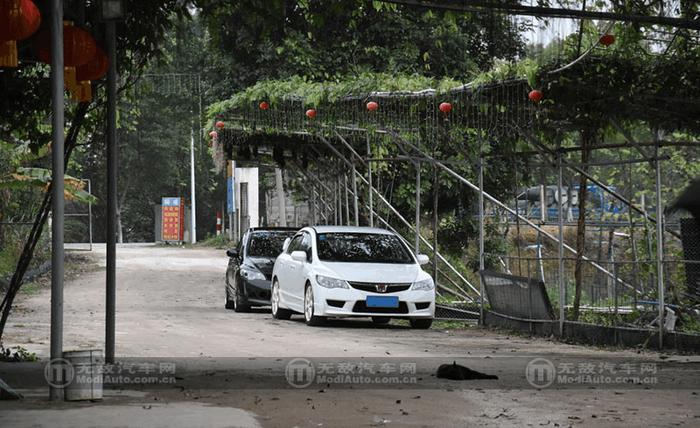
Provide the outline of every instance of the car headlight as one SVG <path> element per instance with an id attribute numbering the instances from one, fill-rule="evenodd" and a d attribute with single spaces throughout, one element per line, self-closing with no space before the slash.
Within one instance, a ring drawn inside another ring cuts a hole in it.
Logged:
<path id="1" fill-rule="evenodd" d="M 263 273 L 256 269 L 252 268 L 241 268 L 241 273 L 243 277 L 249 280 L 264 280 L 266 279 Z"/>
<path id="2" fill-rule="evenodd" d="M 320 275 L 316 275 L 316 280 L 319 285 L 325 288 L 349 288 L 348 283 L 344 280 L 324 276 Z"/>
<path id="3" fill-rule="evenodd" d="M 434 283 L 431 277 L 420 281 L 414 282 L 411 288 L 413 290 L 432 290 L 434 287 Z"/>

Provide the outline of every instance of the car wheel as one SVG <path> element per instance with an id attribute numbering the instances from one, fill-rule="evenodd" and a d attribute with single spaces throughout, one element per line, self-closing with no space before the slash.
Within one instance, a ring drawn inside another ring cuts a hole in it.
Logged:
<path id="1" fill-rule="evenodd" d="M 374 316 L 372 319 L 373 323 L 378 324 L 387 324 L 390 322 L 391 318 L 389 317 L 381 317 Z"/>
<path id="2" fill-rule="evenodd" d="M 235 285 L 234 290 L 233 306 L 234 311 L 239 313 L 242 312 L 250 312 L 250 305 L 245 302 L 244 298 L 240 292 L 239 287 Z"/>
<path id="3" fill-rule="evenodd" d="M 225 309 L 230 310 L 230 309 L 234 309 L 234 304 L 232 300 L 231 301 L 228 295 L 228 291 L 226 291 L 225 304 Z"/>
<path id="4" fill-rule="evenodd" d="M 314 315 L 314 302 L 313 289 L 311 285 L 307 284 L 305 291 L 304 300 L 304 314 L 305 320 L 307 325 L 312 326 L 318 326 L 324 324 L 325 318 Z"/>
<path id="5" fill-rule="evenodd" d="M 292 313 L 290 310 L 286 309 L 280 307 L 279 285 L 276 279 L 273 283 L 271 293 L 271 304 L 272 314 L 273 318 L 277 319 L 286 320 L 290 319 Z"/>
<path id="6" fill-rule="evenodd" d="M 431 327 L 433 320 L 433 319 L 418 318 L 416 319 L 410 319 L 410 324 L 411 328 L 418 329 L 427 329 Z"/>
<path id="7" fill-rule="evenodd" d="M 230 298 L 228 290 L 229 286 L 228 285 L 228 280 L 226 280 L 225 293 L 225 309 L 231 310 L 229 309 L 234 309 L 234 304 L 232 300 Z"/>

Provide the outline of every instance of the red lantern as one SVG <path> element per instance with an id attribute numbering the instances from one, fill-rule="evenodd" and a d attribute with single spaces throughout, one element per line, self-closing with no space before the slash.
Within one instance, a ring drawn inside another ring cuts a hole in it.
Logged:
<path id="1" fill-rule="evenodd" d="M 0 0 L 0 22 L 2 22 L 2 26 L 0 26 L 0 67 L 17 67 L 18 63 L 16 41 L 25 39 L 32 35 L 39 27 L 41 22 L 41 16 L 39 11 L 35 4 L 30 0 Z"/>
<path id="2" fill-rule="evenodd" d="M 107 73 L 109 66 L 109 61 L 107 56 L 101 48 L 97 46 L 96 53 L 93 58 L 87 63 L 76 68 L 76 79 L 78 82 L 99 80 Z"/>
<path id="3" fill-rule="evenodd" d="M 270 107 L 268 102 L 264 101 L 259 104 L 259 108 L 262 110 L 268 110 L 269 108 Z"/>
<path id="4" fill-rule="evenodd" d="M 218 133 L 216 131 L 213 131 L 209 132 L 209 137 L 212 139 L 217 139 L 218 137 Z"/>
<path id="5" fill-rule="evenodd" d="M 452 107 L 451 103 L 445 102 L 444 102 L 439 105 L 439 109 L 443 114 L 447 114 L 451 112 L 452 108 Z"/>
<path id="6" fill-rule="evenodd" d="M 74 26 L 68 21 L 64 21 L 63 31 L 64 43 L 64 65 L 67 67 L 77 67 L 86 64 L 95 57 L 97 48 L 96 42 L 89 32 Z M 44 30 L 37 35 L 34 46 L 36 54 L 40 61 L 49 64 L 51 63 L 50 34 L 48 30 Z"/>
<path id="7" fill-rule="evenodd" d="M 541 91 L 534 89 L 536 90 L 531 90 L 528 95 L 529 100 L 534 102 L 537 103 L 542 100 L 544 95 Z"/>
<path id="8" fill-rule="evenodd" d="M 225 123 L 222 121 L 217 121 L 215 125 L 217 129 L 223 129 L 225 127 Z"/>
<path id="9" fill-rule="evenodd" d="M 615 36 L 611 34 L 605 34 L 600 37 L 599 42 L 600 44 L 604 46 L 608 46 L 612 45 L 615 41 Z"/>
<path id="10" fill-rule="evenodd" d="M 308 109 L 305 114 L 310 119 L 314 119 L 316 116 L 316 110 L 314 109 Z"/>
<path id="11" fill-rule="evenodd" d="M 366 106 L 368 111 L 373 112 L 379 109 L 379 105 L 377 102 L 371 101 L 369 102 L 368 102 Z"/>

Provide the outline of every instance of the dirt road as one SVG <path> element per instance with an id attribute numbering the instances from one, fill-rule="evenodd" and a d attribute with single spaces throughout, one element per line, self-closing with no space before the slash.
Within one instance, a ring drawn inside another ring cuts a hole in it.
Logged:
<path id="1" fill-rule="evenodd" d="M 698 358 L 631 351 L 612 351 L 562 344 L 549 340 L 500 334 L 478 328 L 418 331 L 397 325 L 378 327 L 364 320 L 338 321 L 321 328 L 306 327 L 299 315 L 290 321 L 275 321 L 265 309 L 242 315 L 224 309 L 223 279 L 227 261 L 223 250 L 178 248 L 149 245 L 126 245 L 118 247 L 117 294 L 117 356 L 124 361 L 167 359 L 178 364 L 177 384 L 154 388 L 145 385 L 107 390 L 105 402 L 80 407 L 81 422 L 75 425 L 75 404 L 54 403 L 46 410 L 45 390 L 28 381 L 42 373 L 38 364 L 0 364 L 0 377 L 30 397 L 22 402 L 3 402 L 0 407 L 5 426 L 51 425 L 88 426 L 94 415 L 102 426 L 469 426 L 599 426 L 644 425 L 655 426 L 697 426 L 700 422 L 700 378 Z M 66 283 L 64 349 L 104 348 L 104 268 L 80 275 Z M 325 365 L 364 361 L 375 366 L 414 363 L 413 383 L 385 386 L 313 384 L 301 389 L 289 388 L 286 375 L 290 358 L 301 357 L 313 361 L 317 370 Z M 599 367 L 654 367 L 655 384 L 643 385 L 633 382 L 535 389 L 526 382 L 525 367 L 536 357 L 545 358 L 559 367 L 580 368 L 584 365 Z M 49 290 L 41 290 L 33 295 L 22 295 L 8 324 L 5 345 L 21 345 L 47 359 L 49 344 Z M 454 360 L 481 372 L 497 375 L 499 380 L 453 381 L 434 378 L 435 367 Z M 97 266 L 104 266 L 104 245 L 90 254 Z M 199 415 L 197 424 L 181 415 Z M 111 419 L 108 415 L 117 412 L 124 418 Z"/>

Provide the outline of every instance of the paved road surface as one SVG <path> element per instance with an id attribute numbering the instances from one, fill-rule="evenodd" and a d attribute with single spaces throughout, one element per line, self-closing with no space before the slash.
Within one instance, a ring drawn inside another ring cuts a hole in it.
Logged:
<path id="1" fill-rule="evenodd" d="M 99 404 L 81 405 L 54 403 L 46 410 L 45 390 L 28 381 L 40 373 L 41 364 L 0 364 L 0 376 L 30 397 L 23 402 L 0 403 L 3 426 L 87 426 L 91 420 L 106 426 L 473 426 L 620 426 L 624 425 L 675 426 L 698 426 L 700 422 L 700 365 L 697 357 L 667 356 L 644 352 L 602 350 L 492 332 L 476 328 L 455 331 L 440 329 L 421 331 L 397 325 L 378 327 L 365 320 L 337 321 L 323 328 L 306 327 L 299 315 L 290 321 L 274 321 L 266 310 L 241 315 L 223 308 L 223 279 L 227 260 L 222 250 L 177 248 L 149 245 L 126 245 L 118 247 L 117 354 L 124 361 L 147 358 L 177 362 L 179 370 L 177 384 L 159 388 L 137 387 L 106 391 L 107 399 Z M 286 364 L 295 356 L 328 363 L 367 361 L 371 364 L 413 362 L 417 365 L 415 384 L 384 387 L 317 385 L 299 390 L 287 387 L 285 375 Z M 65 284 L 65 349 L 104 348 L 104 246 L 97 245 L 91 256 L 99 268 L 88 270 Z M 545 357 L 559 367 L 630 364 L 638 370 L 641 364 L 653 364 L 662 387 L 627 384 L 535 389 L 526 384 L 524 367 L 534 357 Z M 49 292 L 43 291 L 21 297 L 7 327 L 6 345 L 22 345 L 46 359 L 49 346 Z M 456 361 L 485 373 L 499 375 L 498 381 L 447 381 L 432 376 L 437 365 Z M 197 415 L 200 425 L 185 415 Z"/>

